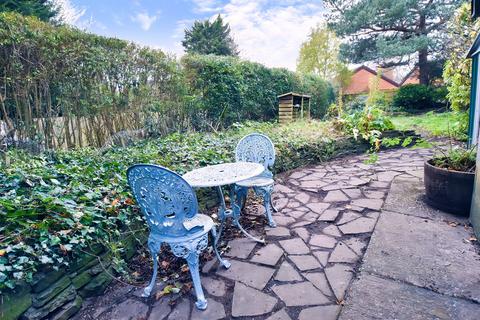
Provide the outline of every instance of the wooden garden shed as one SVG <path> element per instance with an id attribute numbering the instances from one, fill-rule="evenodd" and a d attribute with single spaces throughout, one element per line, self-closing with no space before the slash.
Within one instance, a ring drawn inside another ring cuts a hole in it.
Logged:
<path id="1" fill-rule="evenodd" d="M 311 102 L 310 104 L 311 97 L 310 95 L 294 93 L 295 92 L 290 92 L 278 96 L 279 104 L 279 123 L 286 123 L 300 119 L 310 119 L 310 112 Z"/>

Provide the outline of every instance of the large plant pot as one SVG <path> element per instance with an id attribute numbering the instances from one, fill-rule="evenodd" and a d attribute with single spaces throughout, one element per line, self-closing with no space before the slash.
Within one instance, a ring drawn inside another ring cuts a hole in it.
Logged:
<path id="1" fill-rule="evenodd" d="M 467 216 L 469 215 L 471 205 L 474 181 L 475 174 L 471 173 L 449 170 L 432 166 L 432 160 L 425 161 L 424 170 L 424 180 L 426 192 L 426 201 L 432 206 L 441 210 L 458 215 Z"/>

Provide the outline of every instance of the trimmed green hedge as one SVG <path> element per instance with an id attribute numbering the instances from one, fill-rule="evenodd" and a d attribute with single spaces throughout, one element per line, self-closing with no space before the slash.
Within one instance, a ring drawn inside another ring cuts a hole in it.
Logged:
<path id="1" fill-rule="evenodd" d="M 276 118 L 278 114 L 277 96 L 290 91 L 312 94 L 312 116 L 319 118 L 324 116 L 329 105 L 335 99 L 332 86 L 317 76 L 311 75 L 299 75 L 285 69 L 273 68 L 268 68 L 258 63 L 246 61 L 233 57 L 187 55 L 181 60 L 184 68 L 188 85 L 193 96 L 197 97 L 200 109 L 205 111 L 209 119 L 218 119 L 216 123 L 224 123 L 228 125 L 234 122 L 240 122 L 244 120 L 271 120 Z"/>
<path id="2" fill-rule="evenodd" d="M 446 97 L 447 93 L 446 88 L 442 87 L 437 88 L 420 84 L 407 84 L 409 85 L 402 86 L 394 95 L 392 103 L 394 108 L 405 111 L 423 111 L 445 107 L 447 106 L 447 99 Z"/>
<path id="3" fill-rule="evenodd" d="M 305 76 L 283 69 L 272 69 L 259 64 L 235 58 L 212 56 L 185 56 L 181 63 L 163 52 L 118 39 L 90 34 L 68 26 L 54 26 L 32 17 L 26 17 L 13 13 L 0 13 L 0 94 L 6 110 L 0 109 L 0 118 L 8 126 L 7 130 L 14 129 L 17 137 L 25 141 L 37 141 L 49 149 L 80 146 L 103 146 L 115 132 L 147 128 L 148 134 L 161 135 L 193 128 L 200 129 L 223 128 L 245 120 L 271 120 L 277 118 L 277 95 L 291 91 L 312 94 L 312 115 L 322 118 L 327 107 L 334 99 L 332 86 L 316 76 Z"/>

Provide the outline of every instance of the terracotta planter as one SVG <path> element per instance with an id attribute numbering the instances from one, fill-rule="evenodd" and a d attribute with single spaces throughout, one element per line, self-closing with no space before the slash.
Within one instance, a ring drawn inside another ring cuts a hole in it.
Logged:
<path id="1" fill-rule="evenodd" d="M 444 211 L 458 215 L 467 216 L 469 215 L 471 205 L 474 181 L 475 174 L 471 173 L 449 170 L 436 167 L 431 164 L 431 160 L 426 160 L 424 167 L 424 179 L 426 194 L 426 199 L 427 203 L 436 208 Z"/>

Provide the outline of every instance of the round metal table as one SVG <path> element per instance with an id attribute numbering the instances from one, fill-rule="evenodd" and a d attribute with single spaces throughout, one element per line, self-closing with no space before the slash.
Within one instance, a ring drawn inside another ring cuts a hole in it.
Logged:
<path id="1" fill-rule="evenodd" d="M 220 200 L 219 216 L 221 223 L 218 239 L 221 236 L 226 218 L 232 217 L 234 225 L 240 229 L 245 235 L 255 241 L 263 243 L 266 241 L 257 238 L 248 233 L 241 225 L 239 221 L 241 210 L 241 206 L 237 203 L 233 186 L 236 183 L 260 175 L 265 169 L 263 165 L 257 163 L 245 162 L 236 162 L 232 163 L 226 163 L 208 166 L 193 170 L 182 176 L 193 188 L 210 187 L 216 187 Z M 222 186 L 230 186 L 231 209 L 227 209 L 223 193 Z"/>

